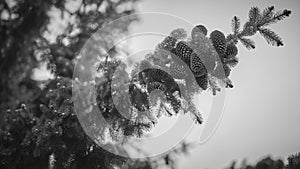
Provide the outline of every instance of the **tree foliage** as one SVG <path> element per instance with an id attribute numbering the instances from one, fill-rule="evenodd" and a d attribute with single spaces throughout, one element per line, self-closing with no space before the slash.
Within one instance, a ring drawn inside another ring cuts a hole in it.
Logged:
<path id="1" fill-rule="evenodd" d="M 236 166 L 236 162 L 234 161 L 231 165 L 231 166 L 226 169 L 298 169 L 300 166 L 300 157 L 299 153 L 298 153 L 294 155 L 290 155 L 287 159 L 288 163 L 286 164 L 280 159 L 275 160 L 270 157 L 266 157 L 259 161 L 255 164 L 253 165 L 247 164 L 246 160 L 245 159 L 239 167 Z"/>
<path id="2" fill-rule="evenodd" d="M 78 55 L 79 51 L 88 38 L 104 23 L 135 12 L 134 4 L 137 1 L 107 1 L 105 12 L 98 10 L 104 4 L 103 0 L 83 0 L 79 8 L 71 12 L 66 6 L 67 1 L 56 1 L 52 0 L 38 1 L 29 1 L 17 0 L 15 1 L 0 1 L 0 7 L 1 19 L 0 23 L 1 75 L 1 94 L 0 159 L 0 168 L 98 168 L 112 168 L 116 165 L 122 166 L 128 159 L 111 154 L 95 144 L 83 131 L 74 113 L 71 96 L 71 81 L 74 65 L 73 59 Z M 75 18 L 75 23 L 68 23 L 67 27 L 54 43 L 47 40 L 43 35 L 47 32 L 50 19 L 48 12 L 54 9 L 60 10 L 63 15 Z M 53 80 L 37 81 L 32 78 L 34 69 L 39 67 L 44 61 L 55 76 Z M 124 34 L 127 30 L 128 24 L 118 28 Z M 132 4 L 131 8 L 117 9 L 127 4 Z"/>
<path id="3" fill-rule="evenodd" d="M 239 19 L 235 16 L 232 20 L 232 29 L 233 33 L 227 36 L 227 42 L 230 43 L 237 43 L 237 40 L 241 41 L 242 44 L 248 49 L 254 49 L 255 45 L 253 41 L 249 39 L 246 39 L 245 36 L 253 36 L 257 31 L 266 39 L 267 43 L 273 46 L 283 46 L 283 43 L 280 37 L 273 31 L 268 28 L 267 27 L 280 21 L 290 16 L 291 12 L 291 11 L 286 9 L 282 11 L 275 12 L 274 9 L 275 10 L 274 6 L 273 6 L 265 8 L 262 13 L 258 7 L 252 7 L 249 12 L 248 21 L 245 23 L 242 31 L 240 31 L 240 23 Z"/>

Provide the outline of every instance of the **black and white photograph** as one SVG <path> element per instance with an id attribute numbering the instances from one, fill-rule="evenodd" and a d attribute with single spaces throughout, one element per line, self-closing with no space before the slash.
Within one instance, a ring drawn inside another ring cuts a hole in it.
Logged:
<path id="1" fill-rule="evenodd" d="M 300 36 L 300 0 L 272 0 L 268 1 L 256 0 L 123 0 L 0 0 L 0 169 L 300 169 L 300 74 L 300 56 L 299 52 Z"/>

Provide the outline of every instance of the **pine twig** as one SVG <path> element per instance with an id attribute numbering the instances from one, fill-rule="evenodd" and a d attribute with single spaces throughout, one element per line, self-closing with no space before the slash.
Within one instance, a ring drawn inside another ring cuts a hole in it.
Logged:
<path id="1" fill-rule="evenodd" d="M 226 39 L 227 45 L 232 43 L 236 44 L 238 39 L 247 49 L 254 49 L 255 47 L 255 43 L 250 39 L 244 37 L 248 36 L 253 36 L 258 30 L 262 36 L 266 39 L 267 43 L 273 46 L 283 46 L 283 42 L 281 38 L 274 32 L 269 29 L 265 28 L 267 26 L 273 24 L 286 18 L 290 16 L 291 12 L 291 11 L 286 9 L 275 13 L 274 8 L 275 10 L 274 6 L 270 6 L 270 7 L 265 8 L 262 13 L 260 11 L 258 7 L 252 7 L 249 12 L 249 21 L 247 21 L 244 25 L 243 30 L 239 33 L 240 21 L 236 16 L 232 19 L 232 34 L 228 35 Z"/>
<path id="2" fill-rule="evenodd" d="M 269 29 L 265 28 L 261 28 L 263 29 L 259 29 L 260 34 L 266 39 L 267 43 L 273 46 L 283 46 L 283 42 L 281 38 L 274 32 Z"/>
<path id="3" fill-rule="evenodd" d="M 240 19 L 238 17 L 234 16 L 232 20 L 232 31 L 234 35 L 236 35 L 240 32 L 239 28 L 240 30 Z"/>
<path id="4" fill-rule="evenodd" d="M 249 12 L 249 22 L 253 24 L 256 24 L 259 19 L 260 21 L 261 16 L 260 11 L 258 7 L 252 7 Z"/>
<path id="5" fill-rule="evenodd" d="M 274 6 L 269 6 L 271 7 L 268 7 L 264 9 L 261 17 L 259 21 L 258 22 L 257 26 L 260 27 L 262 27 L 265 23 L 267 21 L 271 19 L 274 15 L 274 8 L 275 10 Z"/>
<path id="6" fill-rule="evenodd" d="M 290 16 L 291 12 L 290 10 L 285 9 L 285 10 L 277 12 L 273 17 L 265 21 L 261 26 L 267 26 L 272 24 L 277 23 L 277 22 L 282 20 L 285 19 L 285 18 Z"/>
<path id="7" fill-rule="evenodd" d="M 255 45 L 254 41 L 253 41 L 250 39 L 242 37 L 239 38 L 239 39 L 242 44 L 248 49 L 255 49 Z"/>

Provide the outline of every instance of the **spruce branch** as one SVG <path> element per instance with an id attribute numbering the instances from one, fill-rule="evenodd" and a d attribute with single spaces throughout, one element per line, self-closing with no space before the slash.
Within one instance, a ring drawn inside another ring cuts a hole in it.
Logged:
<path id="1" fill-rule="evenodd" d="M 249 22 L 253 24 L 254 25 L 256 25 L 258 20 L 260 20 L 261 16 L 260 9 L 257 7 L 252 7 L 249 11 Z"/>
<path id="2" fill-rule="evenodd" d="M 291 12 L 290 10 L 285 9 L 285 10 L 277 12 L 272 16 L 274 17 L 272 17 L 261 24 L 260 27 L 265 26 L 271 25 L 272 24 L 277 23 L 277 22 L 282 20 L 285 19 L 285 18 L 290 16 Z"/>
<path id="3" fill-rule="evenodd" d="M 269 29 L 265 28 L 261 28 L 263 29 L 259 29 L 260 34 L 266 39 L 267 43 L 273 46 L 283 46 L 283 42 L 281 38 L 274 32 Z"/>
<path id="4" fill-rule="evenodd" d="M 282 20 L 287 17 L 291 14 L 291 11 L 286 9 L 282 12 L 281 11 L 276 14 L 275 13 L 274 19 L 279 21 Z"/>
<path id="5" fill-rule="evenodd" d="M 239 28 L 240 30 L 240 19 L 236 16 L 234 16 L 232 20 L 232 31 L 234 35 L 236 35 L 240 32 Z"/>
<path id="6" fill-rule="evenodd" d="M 248 36 L 253 36 L 257 31 L 257 25 L 256 27 L 255 23 L 253 23 L 249 21 L 245 23 L 243 29 L 243 30 L 240 34 L 239 36 L 243 36 L 241 37 Z"/>
<path id="7" fill-rule="evenodd" d="M 259 8 L 257 7 L 252 7 L 249 11 L 249 20 L 244 24 L 243 29 L 240 33 L 239 31 L 240 21 L 236 16 L 232 19 L 232 23 L 231 24 L 233 33 L 229 34 L 226 39 L 227 46 L 228 45 L 232 43 L 233 43 L 237 44 L 238 40 L 248 49 L 254 49 L 255 45 L 253 41 L 244 37 L 255 35 L 258 30 L 262 36 L 266 39 L 267 43 L 273 46 L 283 46 L 283 43 L 281 38 L 274 32 L 269 29 L 265 28 L 265 27 L 278 22 L 290 16 L 291 12 L 291 11 L 286 9 L 282 11 L 275 12 L 274 10 L 274 6 L 266 7 L 261 13 Z"/>
<path id="8" fill-rule="evenodd" d="M 239 37 L 240 42 L 248 49 L 250 50 L 251 49 L 255 49 L 255 44 L 253 40 L 247 38 L 241 37 Z"/>
<path id="9" fill-rule="evenodd" d="M 261 17 L 259 21 L 258 22 L 257 26 L 260 27 L 264 25 L 266 21 L 271 20 L 271 19 L 274 15 L 274 8 L 275 10 L 274 6 L 269 6 L 271 7 L 268 7 L 264 9 Z"/>

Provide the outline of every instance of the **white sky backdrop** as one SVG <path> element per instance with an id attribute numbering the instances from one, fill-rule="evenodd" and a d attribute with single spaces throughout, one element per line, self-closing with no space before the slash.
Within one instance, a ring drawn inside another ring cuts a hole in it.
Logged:
<path id="1" fill-rule="evenodd" d="M 277 0 L 271 1 L 251 0 L 253 1 L 237 0 L 216 1 L 190 0 L 183 1 L 177 0 L 144 0 L 139 6 L 139 11 L 144 12 L 160 12 L 172 14 L 184 18 L 193 24 L 204 24 L 210 32 L 215 29 L 222 30 L 225 34 L 230 33 L 230 21 L 235 14 L 240 17 L 243 23 L 247 18 L 250 7 L 255 5 L 262 9 L 268 6 L 274 5 L 277 10 L 288 8 L 293 11 L 291 17 L 271 27 L 283 38 L 285 46 L 278 48 L 269 46 L 260 35 L 256 35 L 252 38 L 256 43 L 256 49 L 250 52 L 239 44 L 239 52 L 240 62 L 233 72 L 231 78 L 235 84 L 234 88 L 227 91 L 227 96 L 225 114 L 219 127 L 213 137 L 205 144 L 193 150 L 190 156 L 181 158 L 179 168 L 193 169 L 204 168 L 216 169 L 223 168 L 229 165 L 231 161 L 235 159 L 241 162 L 243 158 L 247 158 L 249 162 L 254 162 L 267 155 L 271 154 L 276 158 L 280 158 L 285 159 L 287 156 L 300 150 L 300 125 L 299 121 L 300 117 L 300 66 L 299 45 L 300 35 L 298 31 L 300 27 L 300 2 L 296 0 L 283 1 Z M 156 23 L 153 20 L 153 28 L 160 26 L 163 27 L 164 23 Z"/>

